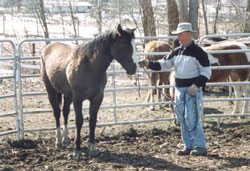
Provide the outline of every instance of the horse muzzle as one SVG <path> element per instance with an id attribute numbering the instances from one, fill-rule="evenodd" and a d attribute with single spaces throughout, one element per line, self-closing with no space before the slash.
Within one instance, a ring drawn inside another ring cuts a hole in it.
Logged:
<path id="1" fill-rule="evenodd" d="M 126 69 L 128 75 L 132 75 L 136 73 L 137 67 L 137 66 L 135 63 L 133 66 Z"/>

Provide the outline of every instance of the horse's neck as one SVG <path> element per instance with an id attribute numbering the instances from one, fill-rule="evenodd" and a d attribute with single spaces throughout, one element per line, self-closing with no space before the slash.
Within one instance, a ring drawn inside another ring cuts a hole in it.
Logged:
<path id="1" fill-rule="evenodd" d="M 110 49 L 109 47 L 112 41 L 112 36 L 108 35 L 110 36 L 105 37 L 101 37 L 100 39 L 95 40 L 90 44 L 89 45 L 90 52 L 89 56 L 90 56 L 89 60 L 96 66 L 95 68 L 99 71 L 106 71 L 111 63 L 113 59 L 112 55 L 111 54 Z"/>
<path id="2" fill-rule="evenodd" d="M 96 67 L 94 67 L 96 70 L 96 72 L 105 72 L 107 70 L 111 63 L 113 59 L 109 53 L 105 52 L 99 52 L 97 56 L 95 57 L 94 58 L 92 62 Z"/>

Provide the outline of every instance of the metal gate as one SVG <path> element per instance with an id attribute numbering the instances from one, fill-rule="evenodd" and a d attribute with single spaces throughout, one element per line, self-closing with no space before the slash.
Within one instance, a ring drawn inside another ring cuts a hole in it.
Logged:
<path id="1" fill-rule="evenodd" d="M 46 43 L 56 41 L 65 42 L 75 44 L 74 42 L 86 42 L 90 38 L 80 38 L 78 39 L 71 38 L 67 39 L 26 39 L 19 43 L 17 53 L 13 41 L 6 40 L 0 41 L 1 43 L 10 44 L 11 54 L 0 58 L 0 67 L 4 65 L 11 65 L 12 69 L 12 73 L 9 75 L 0 76 L 1 80 L 10 79 L 14 87 L 11 88 L 12 92 L 0 95 L 0 100 L 6 100 L 14 99 L 10 102 L 13 104 L 13 112 L 6 113 L 0 109 L 0 118 L 10 117 L 15 118 L 15 126 L 12 128 L 6 128 L 9 130 L 3 130 L 0 124 L 0 136 L 17 133 L 18 138 L 24 138 L 24 132 L 39 132 L 43 130 L 51 130 L 55 129 L 55 124 L 47 123 L 48 119 L 54 120 L 51 108 L 48 102 L 43 84 L 41 84 L 40 73 L 40 62 L 41 52 Z M 115 60 L 111 65 L 108 71 L 108 84 L 105 89 L 106 97 L 109 101 L 103 103 L 100 110 L 109 110 L 111 115 L 111 119 L 103 121 L 101 117 L 97 126 L 116 125 L 131 124 L 173 120 L 174 118 L 166 114 L 159 116 L 155 115 L 149 118 L 142 118 L 140 113 L 133 113 L 133 108 L 138 107 L 163 104 L 170 104 L 170 101 L 166 102 L 145 103 L 143 99 L 139 101 L 134 101 L 130 102 L 131 97 L 129 96 L 128 104 L 120 103 L 120 99 L 119 92 L 129 92 L 133 91 L 133 96 L 137 96 L 138 92 L 156 87 L 149 87 L 146 82 L 147 80 L 143 70 L 139 69 L 137 73 L 142 78 L 144 78 L 145 84 L 140 86 L 135 86 L 132 80 L 126 76 L 125 72 Z M 144 39 L 173 39 L 173 36 L 164 36 L 160 37 L 136 37 L 137 41 Z M 208 102 L 224 100 L 249 100 L 249 98 L 241 98 L 239 99 L 231 98 L 225 99 L 204 99 L 204 103 Z M 209 83 L 208 86 L 214 86 L 236 84 L 249 84 L 249 82 L 239 83 Z M 211 114 L 204 117 L 217 117 L 219 122 L 219 117 L 230 116 L 236 116 L 231 114 L 225 115 Z M 125 120 L 120 120 L 120 111 L 128 114 L 128 118 Z M 149 53 L 152 55 L 169 54 L 165 52 L 156 52 L 154 53 Z M 146 54 L 141 51 L 137 51 L 138 58 Z M 249 68 L 249 66 L 229 66 L 234 68 L 247 67 Z M 158 88 L 168 88 L 172 86 L 168 85 L 166 86 L 158 86 Z M 84 111 L 88 110 L 87 104 L 82 106 Z M 69 128 L 75 128 L 74 124 L 70 123 Z M 87 127 L 89 125 L 84 123 L 83 127 Z M 43 104 L 45 100 L 48 104 Z M 10 62 L 6 64 L 6 61 L 12 61 Z M 222 69 L 227 69 L 227 67 L 223 67 Z M 246 114 L 247 117 L 250 114 Z"/>
<path id="2" fill-rule="evenodd" d="M 19 133 L 19 119 L 17 101 L 17 94 L 16 89 L 17 91 L 16 82 L 16 69 L 17 59 L 15 55 L 15 46 L 13 42 L 14 41 L 9 40 L 5 39 L 7 40 L 0 40 L 0 73 L 0 127 L 0 136 L 4 136 L 3 135 L 7 136 L 10 134 Z M 7 127 L 1 126 L 3 125 L 8 125 Z"/>
<path id="3" fill-rule="evenodd" d="M 31 54 L 24 51 L 27 50 L 27 46 L 32 48 L 34 43 L 38 43 L 40 45 L 34 45 L 37 47 L 44 47 L 46 42 L 58 41 L 62 42 L 83 41 L 90 40 L 87 38 L 83 38 L 77 39 L 71 38 L 73 39 L 27 39 L 19 43 L 18 50 L 18 64 L 17 73 L 19 101 L 20 129 L 20 138 L 24 138 L 24 132 L 31 132 L 35 131 L 39 132 L 43 130 L 51 130 L 55 129 L 55 124 L 51 125 L 45 124 L 43 128 L 39 127 L 40 126 L 29 128 L 29 124 L 26 119 L 30 117 L 36 118 L 35 115 L 42 115 L 46 116 L 49 112 L 49 116 L 53 117 L 51 108 L 48 104 L 48 109 L 40 109 L 30 109 L 27 105 L 27 99 L 32 101 L 34 103 L 42 96 L 46 95 L 45 91 L 38 91 L 41 87 L 36 88 L 27 93 L 23 87 L 33 87 L 37 86 L 32 84 L 32 80 L 39 79 L 36 81 L 41 82 L 39 71 L 39 62 L 33 62 L 39 60 L 41 56 L 41 51 Z M 119 109 L 125 109 L 129 107 L 133 107 L 153 105 L 149 103 L 143 103 L 132 104 L 134 103 L 126 104 L 118 104 L 117 92 L 128 91 L 137 91 L 146 90 L 153 87 L 144 87 L 146 86 L 136 87 L 133 85 L 129 87 L 122 87 L 117 85 L 118 80 L 118 77 L 125 77 L 126 73 L 116 61 L 113 61 L 108 71 L 108 79 L 110 85 L 105 88 L 105 93 L 109 94 L 110 99 L 113 99 L 108 103 L 104 103 L 101 105 L 100 110 L 110 110 L 110 113 L 113 114 L 113 119 L 97 124 L 97 126 L 114 125 L 128 124 L 159 121 L 170 120 L 175 118 L 146 119 L 148 120 L 134 120 L 120 121 L 118 120 L 117 111 Z M 174 37 L 172 36 L 166 36 L 164 37 L 159 37 L 166 39 Z M 83 107 L 83 110 L 88 110 L 88 107 Z M 89 125 L 84 123 L 83 127 L 87 127 Z M 153 39 L 156 37 L 148 37 L 148 39 Z M 69 128 L 75 127 L 73 123 Z M 35 69 L 39 72 L 32 73 Z M 138 40 L 145 38 L 137 38 Z M 127 78 L 124 82 L 128 82 Z M 137 72 L 143 72 L 141 70 Z M 162 104 L 160 103 L 154 103 L 157 104 Z M 30 79 L 30 81 L 26 80 Z M 52 121 L 54 120 L 52 117 Z"/>

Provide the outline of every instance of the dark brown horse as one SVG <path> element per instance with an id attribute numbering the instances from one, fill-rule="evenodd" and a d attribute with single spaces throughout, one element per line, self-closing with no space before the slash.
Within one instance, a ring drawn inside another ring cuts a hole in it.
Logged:
<path id="1" fill-rule="evenodd" d="M 97 114 L 104 96 L 104 90 L 107 80 L 106 71 L 113 59 L 117 60 L 127 72 L 130 75 L 135 74 L 136 71 L 134 35 L 134 29 L 127 29 L 123 30 L 119 24 L 116 30 L 106 32 L 97 36 L 85 45 L 80 45 L 75 48 L 72 48 L 65 44 L 61 43 L 54 43 L 50 44 L 44 49 L 43 56 L 41 60 L 41 75 L 47 91 L 49 100 L 52 107 L 54 116 L 56 120 L 56 128 L 57 132 L 56 141 L 56 146 L 59 147 L 64 143 L 69 143 L 67 127 L 68 120 L 68 116 L 70 109 L 70 104 L 73 103 L 75 114 L 76 132 L 75 141 L 75 156 L 80 159 L 81 155 L 81 143 L 80 134 L 83 123 L 82 108 L 82 104 L 84 100 L 89 100 L 90 103 L 89 112 L 90 117 L 89 122 L 89 155 L 94 156 L 98 154 L 98 151 L 95 146 L 95 131 L 97 119 Z M 60 103 L 62 100 L 62 95 L 64 95 L 64 102 L 63 109 L 64 122 L 63 139 L 60 130 Z"/>
<path id="2" fill-rule="evenodd" d="M 153 52 L 170 52 L 172 49 L 170 45 L 166 42 L 157 40 L 153 40 L 146 44 L 144 52 L 146 53 Z M 153 86 L 168 85 L 169 83 L 169 76 L 170 72 L 151 72 L 150 74 L 149 72 L 150 79 L 148 79 L 149 85 L 149 86 Z M 162 97 L 161 92 L 162 94 L 162 89 L 149 89 L 148 92 L 146 99 L 147 102 L 151 101 L 153 104 L 155 101 L 154 96 L 156 93 L 158 98 L 158 102 L 162 102 Z M 150 61 L 154 61 L 162 59 L 165 56 L 163 55 L 147 55 L 143 58 L 150 60 Z M 164 94 L 167 95 L 168 95 L 168 91 L 167 89 L 163 89 Z M 150 106 L 151 111 L 152 110 L 155 110 L 155 105 Z"/>

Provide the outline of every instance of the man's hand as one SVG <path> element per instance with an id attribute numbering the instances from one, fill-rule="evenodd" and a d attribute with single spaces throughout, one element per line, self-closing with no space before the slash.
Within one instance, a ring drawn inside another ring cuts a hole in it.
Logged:
<path id="1" fill-rule="evenodd" d="M 192 84 L 189 88 L 188 86 L 187 92 L 189 95 L 194 96 L 196 93 L 198 89 L 198 87 L 194 84 Z"/>
<path id="2" fill-rule="evenodd" d="M 143 67 L 147 67 L 149 65 L 149 61 L 147 60 L 140 60 L 138 63 L 141 68 Z"/>

